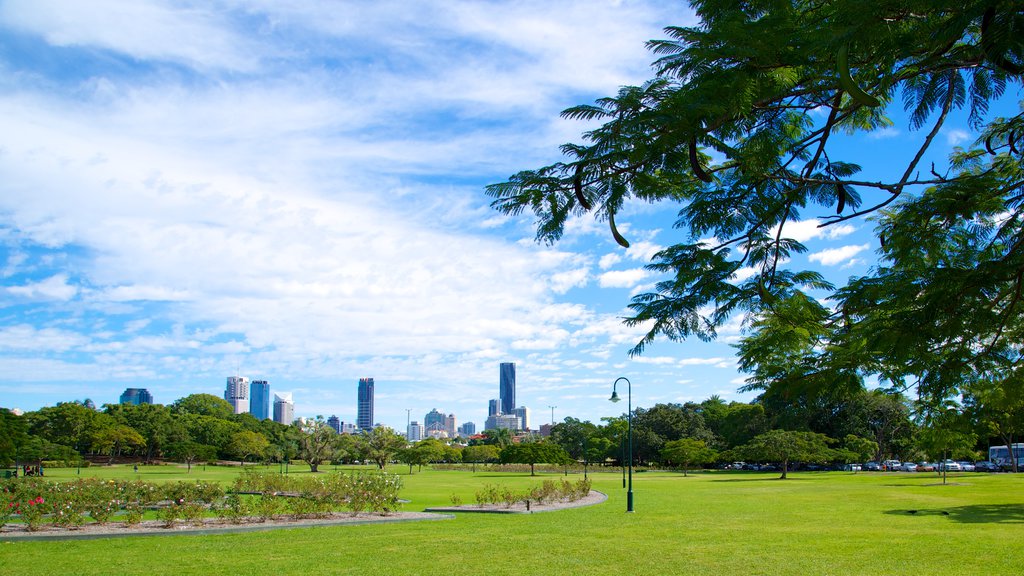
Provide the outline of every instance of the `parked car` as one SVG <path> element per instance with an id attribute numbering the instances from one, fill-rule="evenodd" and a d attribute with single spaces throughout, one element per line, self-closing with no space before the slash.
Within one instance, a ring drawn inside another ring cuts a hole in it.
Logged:
<path id="1" fill-rule="evenodd" d="M 883 470 L 893 471 L 898 469 L 901 464 L 899 460 L 889 459 L 891 460 L 885 460 L 882 464 Z"/>
<path id="2" fill-rule="evenodd" d="M 1000 471 L 1000 467 L 996 464 L 990 461 L 979 461 L 975 463 L 975 471 L 980 472 L 996 472 Z"/>
<path id="3" fill-rule="evenodd" d="M 962 470 L 959 463 L 949 459 L 942 461 L 937 463 L 936 468 L 939 471 L 954 472 L 958 472 Z"/>
<path id="4" fill-rule="evenodd" d="M 843 471 L 857 472 L 862 470 L 862 464 L 845 464 L 842 468 Z"/>
<path id="5" fill-rule="evenodd" d="M 908 461 L 909 462 L 904 462 L 900 465 L 899 470 L 906 472 L 916 472 L 918 467 L 917 463 Z"/>
<path id="6" fill-rule="evenodd" d="M 935 464 L 927 462 L 922 462 L 917 465 L 916 472 L 934 472 L 936 469 Z"/>
<path id="7" fill-rule="evenodd" d="M 863 466 L 863 470 L 868 471 L 881 471 L 881 466 L 878 462 L 872 461 L 868 461 Z"/>
<path id="8" fill-rule="evenodd" d="M 976 471 L 976 467 L 973 463 L 966 461 L 961 461 L 957 463 L 960 465 L 962 471 L 967 472 L 972 472 Z"/>

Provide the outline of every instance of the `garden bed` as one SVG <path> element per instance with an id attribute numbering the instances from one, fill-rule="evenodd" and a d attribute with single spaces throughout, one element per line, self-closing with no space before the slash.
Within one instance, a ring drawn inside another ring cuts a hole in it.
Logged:
<path id="1" fill-rule="evenodd" d="M 212 534 L 309 527 L 440 520 L 453 519 L 454 515 L 425 512 L 394 512 L 385 514 L 340 512 L 317 518 L 290 518 L 280 517 L 263 521 L 256 517 L 243 518 L 241 522 L 233 522 L 220 518 L 207 518 L 197 522 L 177 523 L 169 527 L 163 521 L 153 520 L 132 524 L 122 522 L 88 523 L 72 528 L 59 527 L 47 524 L 34 531 L 29 531 L 25 524 L 11 523 L 0 529 L 0 541 L 15 541 L 85 539 L 151 535 Z"/>

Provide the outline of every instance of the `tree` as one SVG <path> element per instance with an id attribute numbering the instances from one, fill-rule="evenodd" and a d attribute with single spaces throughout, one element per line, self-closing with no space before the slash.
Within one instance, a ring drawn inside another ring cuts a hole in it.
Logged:
<path id="1" fill-rule="evenodd" d="M 735 314 L 749 314 L 755 322 L 748 338 L 768 331 L 782 344 L 778 354 L 749 352 L 743 361 L 758 385 L 855 389 L 869 373 L 901 390 L 914 386 L 931 397 L 952 398 L 977 376 L 1004 373 L 1019 361 L 1023 335 L 1024 205 L 1020 137 L 1024 135 L 1024 114 L 993 119 L 988 106 L 1022 80 L 1024 56 L 1019 5 L 988 0 L 879 0 L 822 2 L 757 0 L 746 2 L 694 2 L 700 25 L 666 28 L 668 38 L 647 44 L 656 56 L 656 77 L 640 86 L 623 87 L 617 95 L 565 110 L 563 117 L 604 123 L 584 134 L 584 143 L 563 145 L 564 162 L 518 173 L 487 188 L 494 208 L 511 216 L 530 210 L 537 218 L 537 241 L 557 242 L 571 219 L 591 216 L 607 223 L 617 244 L 629 245 L 616 226 L 634 202 L 667 203 L 679 208 L 680 241 L 659 251 L 647 268 L 664 276 L 653 292 L 635 295 L 626 324 L 648 330 L 630 353 L 639 354 L 655 339 L 711 338 Z M 816 216 L 823 228 L 860 220 L 874 215 L 882 262 L 868 274 L 835 288 L 815 269 L 796 269 L 793 256 L 807 250 L 794 231 L 800 220 Z M 910 129 L 918 134 L 913 151 L 902 161 L 887 157 L 866 168 L 858 150 L 840 147 L 845 134 L 864 134 L 892 125 L 889 113 L 899 99 L 908 113 Z M 976 138 L 954 151 L 946 163 L 931 161 L 948 117 L 963 110 Z"/>
<path id="2" fill-rule="evenodd" d="M 979 430 L 986 436 L 999 438 L 1003 445 L 1011 447 L 1024 431 L 1024 381 L 1016 373 L 997 382 L 986 378 L 969 384 L 964 399 L 965 408 Z M 1011 471 L 1019 472 L 1017 458 L 1010 457 Z"/>
<path id="3" fill-rule="evenodd" d="M 571 417 L 566 417 L 563 422 L 555 424 L 551 429 L 549 441 L 561 447 L 574 459 L 579 459 L 583 457 L 584 444 L 587 438 L 595 433 L 597 428 L 594 424 Z"/>
<path id="4" fill-rule="evenodd" d="M 737 448 L 736 452 L 751 460 L 765 462 L 780 462 L 782 469 L 781 479 L 786 479 L 790 462 L 796 461 L 811 462 L 826 462 L 834 455 L 828 446 L 830 439 L 818 433 L 780 430 L 772 430 L 754 438 L 744 446 Z"/>
<path id="5" fill-rule="evenodd" d="M 187 439 L 172 442 L 167 445 L 166 449 L 168 456 L 186 463 L 187 467 L 187 473 L 190 473 L 192 464 L 198 461 L 207 461 L 216 458 L 217 451 L 216 447 L 198 443 Z"/>
<path id="6" fill-rule="evenodd" d="M 358 437 L 362 452 L 366 458 L 376 463 L 379 469 L 383 470 L 389 461 L 393 459 L 399 451 L 406 447 L 406 440 L 389 427 L 379 426 Z"/>
<path id="7" fill-rule="evenodd" d="M 28 440 L 27 425 L 24 418 L 15 414 L 6 408 L 0 408 L 0 466 L 7 466 L 13 463 L 18 465 L 21 448 Z"/>
<path id="8" fill-rule="evenodd" d="M 843 456 L 846 463 L 858 462 L 862 462 L 876 455 L 878 450 L 878 443 L 872 440 L 850 434 L 843 439 L 843 448 L 837 454 Z"/>
<path id="9" fill-rule="evenodd" d="M 314 419 L 308 420 L 299 427 L 302 433 L 299 455 L 310 467 L 311 473 L 316 473 L 320 464 L 333 458 L 335 453 L 335 442 L 338 436 L 337 432 L 327 424 L 323 417 L 319 415 Z"/>
<path id="10" fill-rule="evenodd" d="M 242 465 L 249 457 L 262 454 L 270 445 L 269 441 L 260 433 L 247 430 L 242 430 L 232 434 L 226 448 L 227 452 L 237 457 Z"/>
<path id="11" fill-rule="evenodd" d="M 547 441 L 539 441 L 537 442 L 524 442 L 507 446 L 501 449 L 500 456 L 501 463 L 510 463 L 529 464 L 531 468 L 531 476 L 535 476 L 535 463 L 562 464 L 572 460 L 563 448 Z"/>
<path id="12" fill-rule="evenodd" d="M 499 461 L 499 450 L 497 446 L 493 445 L 469 445 L 463 451 L 462 456 L 463 462 L 469 462 L 473 464 L 472 468 L 475 473 L 476 463 L 495 462 Z"/>
<path id="13" fill-rule="evenodd" d="M 233 414 L 233 409 L 230 403 L 222 398 L 208 394 L 193 394 L 177 400 L 170 406 L 173 413 L 180 414 L 191 414 L 209 416 L 224 420 L 229 419 Z"/>
<path id="14" fill-rule="evenodd" d="M 151 461 L 154 456 L 159 454 L 162 447 L 168 440 L 173 428 L 171 411 L 168 407 L 158 404 L 106 404 L 103 411 L 112 417 L 118 422 L 132 428 L 142 436 L 146 444 L 146 462 Z"/>
<path id="15" fill-rule="evenodd" d="M 706 463 L 714 460 L 716 454 L 714 450 L 710 449 L 704 441 L 690 438 L 682 438 L 682 439 L 670 441 L 666 443 L 662 450 L 661 455 L 663 459 L 674 464 L 678 464 L 683 468 L 684 476 L 687 476 L 687 471 L 690 464 L 701 463 Z"/>
<path id="16" fill-rule="evenodd" d="M 634 409 L 633 424 L 634 457 L 643 462 L 653 461 L 658 459 L 666 442 L 686 437 L 699 439 L 708 442 L 713 441 L 715 435 L 706 427 L 698 405 L 692 403 L 682 404 L 667 404 L 659 403 L 648 409 L 638 408 Z"/>
<path id="17" fill-rule="evenodd" d="M 94 436 L 91 443 L 94 449 L 98 452 L 106 453 L 110 457 L 109 463 L 113 463 L 115 457 L 126 451 L 135 451 L 145 447 L 145 440 L 142 435 L 132 428 L 124 425 L 116 425 L 99 431 Z"/>

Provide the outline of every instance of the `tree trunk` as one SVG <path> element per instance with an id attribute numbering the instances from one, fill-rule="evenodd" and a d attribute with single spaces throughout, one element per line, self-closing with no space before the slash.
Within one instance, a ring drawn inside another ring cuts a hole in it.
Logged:
<path id="1" fill-rule="evenodd" d="M 782 473 L 780 477 L 780 479 L 786 479 L 787 477 L 788 465 L 788 460 L 784 459 L 782 463 Z"/>
<path id="2" fill-rule="evenodd" d="M 531 476 L 535 476 L 534 465 L 533 463 L 530 464 L 531 468 Z"/>
<path id="3" fill-rule="evenodd" d="M 318 471 L 318 463 L 309 462 L 310 469 L 311 473 L 317 473 Z"/>

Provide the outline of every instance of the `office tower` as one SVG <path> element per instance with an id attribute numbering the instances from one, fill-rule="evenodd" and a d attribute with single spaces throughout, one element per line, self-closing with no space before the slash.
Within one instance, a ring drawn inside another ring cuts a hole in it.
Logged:
<path id="1" fill-rule="evenodd" d="M 282 424 L 289 425 L 294 421 L 294 406 L 291 393 L 285 393 L 282 395 L 274 394 L 273 419 L 274 421 Z"/>
<path id="2" fill-rule="evenodd" d="M 359 378 L 357 405 L 357 416 L 356 425 L 361 430 L 370 430 L 373 428 L 374 408 L 374 378 Z"/>
<path id="3" fill-rule="evenodd" d="M 249 413 L 259 420 L 271 418 L 270 389 L 269 381 L 264 380 L 253 380 L 250 385 L 250 398 Z"/>
<path id="4" fill-rule="evenodd" d="M 518 429 L 519 423 L 519 418 L 512 414 L 496 414 L 498 415 L 489 416 L 486 421 L 485 428 L 489 430 L 508 429 L 514 431 Z"/>
<path id="5" fill-rule="evenodd" d="M 500 363 L 500 396 L 499 413 L 504 414 L 513 414 L 515 409 L 515 390 L 516 380 L 514 363 Z"/>
<path id="6" fill-rule="evenodd" d="M 449 414 L 445 419 L 444 423 L 446 432 L 449 438 L 456 438 L 456 428 L 457 430 L 456 418 L 453 414 Z"/>
<path id="7" fill-rule="evenodd" d="M 407 441 L 412 442 L 416 442 L 422 440 L 424 435 L 424 427 L 417 422 L 413 420 L 409 425 L 407 431 Z"/>
<path id="8" fill-rule="evenodd" d="M 523 430 L 530 430 L 529 423 L 529 410 L 526 406 L 522 406 L 515 409 L 514 412 L 515 416 L 519 419 L 520 425 L 518 429 Z"/>
<path id="9" fill-rule="evenodd" d="M 248 396 L 249 390 L 249 379 L 241 376 L 232 376 L 227 378 L 227 383 L 224 398 L 231 404 L 235 414 L 239 414 L 247 412 L 249 408 Z"/>
<path id="10" fill-rule="evenodd" d="M 435 408 L 425 415 L 424 420 L 424 435 L 436 438 L 443 438 L 451 437 L 447 429 L 447 420 L 446 416 Z"/>
<path id="11" fill-rule="evenodd" d="M 490 399 L 488 407 L 488 416 L 493 416 L 498 414 L 498 399 Z"/>
<path id="12" fill-rule="evenodd" d="M 328 418 L 326 422 L 328 426 L 335 430 L 336 432 L 340 434 L 342 429 L 341 426 L 342 424 L 340 420 L 336 415 L 332 415 L 332 416 Z"/>
<path id="13" fill-rule="evenodd" d="M 153 397 L 147 389 L 132 388 L 128 388 L 120 397 L 119 403 L 124 404 L 140 405 L 141 404 L 153 404 Z"/>
<path id="14" fill-rule="evenodd" d="M 475 423 L 471 422 L 467 422 L 458 428 L 458 432 L 460 436 L 467 437 L 472 436 L 476 434 L 476 427 Z"/>

